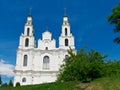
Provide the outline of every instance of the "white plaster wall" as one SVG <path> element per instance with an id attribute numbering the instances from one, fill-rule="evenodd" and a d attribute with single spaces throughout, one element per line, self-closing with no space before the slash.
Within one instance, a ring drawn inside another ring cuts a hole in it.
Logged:
<path id="1" fill-rule="evenodd" d="M 14 84 L 17 82 L 19 82 L 22 84 L 20 85 L 36 84 L 42 83 L 53 82 L 57 79 L 56 73 L 50 73 L 54 71 L 58 72 L 61 64 L 63 63 L 63 59 L 64 59 L 66 54 L 68 54 L 66 50 L 61 50 L 59 49 L 55 51 L 52 51 L 52 53 L 48 51 L 48 53 L 39 50 L 39 51 L 27 51 L 21 52 L 20 50 L 17 56 L 17 61 L 18 61 L 17 63 L 19 64 L 15 64 L 19 66 L 16 66 L 16 70 L 20 71 L 18 70 L 22 71 L 23 73 L 18 74 L 20 75 L 15 75 L 15 79 Z M 49 56 L 50 60 L 50 68 L 46 70 L 44 69 L 43 68 L 43 57 L 45 56 Z M 29 56 L 28 59 L 28 63 L 27 67 L 23 67 L 23 57 L 21 61 L 21 57 L 25 56 L 23 55 L 27 55 Z M 23 72 L 29 72 L 30 73 L 32 71 L 37 71 L 39 72 L 37 76 L 38 77 L 34 77 L 34 75 L 33 75 L 34 73 L 30 74 L 26 73 Z M 27 81 L 26 83 L 23 83 L 22 80 L 23 77 L 26 77 Z M 43 72 L 47 71 L 46 72 L 48 73 L 41 73 Z M 21 75 L 23 76 L 20 76 Z"/>
<path id="2" fill-rule="evenodd" d="M 74 43 L 74 37 L 72 36 L 68 37 L 60 36 L 59 39 L 59 48 L 66 49 L 70 49 L 69 47 L 71 47 L 71 49 L 76 49 L 75 48 Z M 70 45 L 66 47 L 65 44 L 65 39 L 68 39 L 68 45 Z"/>
<path id="3" fill-rule="evenodd" d="M 32 83 L 32 77 L 28 75 L 22 75 L 21 78 L 21 85 L 31 85 Z M 27 82 L 22 82 L 23 77 L 24 79 L 25 77 Z"/>
<path id="4" fill-rule="evenodd" d="M 15 70 L 20 70 L 21 68 L 21 62 L 22 56 L 21 52 L 19 52 L 17 51 L 16 61 L 16 65 Z"/>
<path id="5" fill-rule="evenodd" d="M 49 56 L 50 60 L 49 66 L 50 68 L 47 71 L 58 71 L 59 70 L 59 63 L 60 63 L 60 59 L 58 58 L 61 57 L 60 53 L 57 53 L 58 52 L 52 51 L 52 53 L 49 52 L 47 53 L 46 52 L 44 54 L 40 54 L 40 53 L 35 54 L 35 57 L 33 61 L 34 61 L 33 64 L 34 64 L 34 69 L 33 70 L 35 70 L 35 71 L 46 71 L 46 70 L 43 69 L 43 58 L 44 58 L 44 56 Z M 58 57 L 58 56 L 60 56 Z"/>
<path id="6" fill-rule="evenodd" d="M 33 36 L 33 26 L 31 25 L 26 25 L 24 28 L 24 35 L 28 36 L 27 35 L 27 28 L 29 28 L 29 36 Z"/>
<path id="7" fill-rule="evenodd" d="M 46 49 L 47 46 L 49 51 L 50 50 L 57 48 L 56 47 L 56 42 L 53 38 L 53 40 L 40 40 L 39 38 L 38 43 L 38 48 L 42 50 L 44 50 Z"/>
<path id="8" fill-rule="evenodd" d="M 48 31 L 44 32 L 42 34 L 42 40 L 48 39 L 46 40 L 51 40 L 52 34 Z"/>
<path id="9" fill-rule="evenodd" d="M 55 82 L 56 78 L 56 76 L 48 75 L 43 74 L 40 78 L 40 83 L 44 83 Z"/>
<path id="10" fill-rule="evenodd" d="M 14 87 L 18 81 L 20 83 L 20 85 L 31 85 L 31 84 L 49 83 L 49 82 L 55 82 L 55 80 L 57 79 L 57 73 L 56 72 L 51 72 L 49 73 L 49 72 L 41 72 L 36 74 L 34 72 L 33 73 L 31 72 L 31 73 L 22 73 L 22 75 L 20 73 L 17 73 L 15 76 L 17 77 L 14 78 Z M 27 82 L 22 82 L 22 80 L 23 78 L 26 78 L 26 80 Z M 32 74 L 31 74 L 32 73 Z"/>
<path id="11" fill-rule="evenodd" d="M 30 36 L 26 36 L 22 35 L 20 37 L 20 42 L 19 40 L 20 43 L 18 48 L 24 49 L 33 48 L 35 47 L 35 40 L 34 36 L 28 37 Z M 28 38 L 29 40 L 29 47 L 25 47 L 25 39 Z"/>
<path id="12" fill-rule="evenodd" d="M 15 87 L 17 82 L 21 83 L 21 77 L 17 75 L 13 75 L 15 76 L 14 79 L 14 85 Z"/>
<path id="13" fill-rule="evenodd" d="M 64 26 L 63 24 L 62 28 L 62 32 L 61 36 L 65 36 L 65 28 L 67 28 L 67 36 L 71 36 L 70 31 L 70 26 Z"/>

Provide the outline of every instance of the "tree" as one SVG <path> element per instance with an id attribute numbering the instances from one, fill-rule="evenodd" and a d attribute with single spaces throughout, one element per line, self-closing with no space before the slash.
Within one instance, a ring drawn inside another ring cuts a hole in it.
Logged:
<path id="1" fill-rule="evenodd" d="M 112 9 L 112 13 L 108 16 L 108 20 L 110 23 L 115 25 L 114 32 L 118 32 L 116 33 L 120 32 L 120 4 L 119 4 Z M 119 43 L 120 43 L 120 37 L 116 37 L 114 40 L 114 42 Z"/>
<path id="2" fill-rule="evenodd" d="M 104 58 L 108 57 L 106 55 L 102 55 L 102 54 L 98 52 L 93 50 L 93 49 L 88 52 L 85 52 L 84 48 L 82 48 L 76 55 L 71 51 L 73 50 L 68 51 L 69 55 L 69 57 L 64 60 L 65 63 L 61 66 L 60 73 L 58 75 L 58 81 L 75 81 L 75 80 L 79 81 L 88 82 L 97 78 L 104 76 Z"/>
<path id="3" fill-rule="evenodd" d="M 0 86 L 2 84 L 1 75 L 0 76 Z"/>
<path id="4" fill-rule="evenodd" d="M 8 86 L 13 87 L 13 83 L 12 80 L 10 80 Z"/>

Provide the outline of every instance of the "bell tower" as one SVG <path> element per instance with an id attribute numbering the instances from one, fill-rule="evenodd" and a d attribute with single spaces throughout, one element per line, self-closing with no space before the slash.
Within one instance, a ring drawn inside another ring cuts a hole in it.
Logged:
<path id="1" fill-rule="evenodd" d="M 35 48 L 36 47 L 35 43 L 34 32 L 32 21 L 32 15 L 30 15 L 32 14 L 28 15 L 27 20 L 24 27 L 24 33 L 21 34 L 19 44 L 19 48 L 24 49 L 25 48 L 29 48 L 27 49 L 31 48 Z"/>
<path id="2" fill-rule="evenodd" d="M 60 34 L 59 41 L 59 48 L 63 49 L 67 49 L 72 48 L 70 49 L 75 49 L 74 42 L 74 37 L 71 32 L 70 29 L 70 24 L 68 18 L 66 14 L 66 10 L 65 8 L 65 13 L 63 18 L 62 29 L 61 36 Z"/>

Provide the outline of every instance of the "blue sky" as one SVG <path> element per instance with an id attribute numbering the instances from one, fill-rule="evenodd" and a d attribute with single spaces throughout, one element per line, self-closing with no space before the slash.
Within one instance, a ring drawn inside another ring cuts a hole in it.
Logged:
<path id="1" fill-rule="evenodd" d="M 32 8 L 33 24 L 34 24 L 35 34 L 36 39 L 37 41 L 41 37 L 41 33 L 45 31 L 47 27 L 51 33 L 52 32 L 53 36 L 57 41 L 58 42 L 58 38 L 61 32 L 62 19 L 64 14 L 64 8 L 67 8 L 67 15 L 69 18 L 70 23 L 71 27 L 71 31 L 73 34 L 75 38 L 75 45 L 77 50 L 85 46 L 88 46 L 89 50 L 93 48 L 103 54 L 108 54 L 108 58 L 106 59 L 115 59 L 120 60 L 120 45 L 114 43 L 113 40 L 119 34 L 115 34 L 113 31 L 114 26 L 109 24 L 108 20 L 107 22 L 107 17 L 111 12 L 112 7 L 118 4 L 118 0 L 0 0 L 0 64 L 0 72 L 3 76 L 3 81 L 5 82 L 12 78 L 13 80 L 13 73 L 9 73 L 11 74 L 9 76 L 8 73 L 3 73 L 1 69 L 6 65 L 10 68 L 10 69 L 6 68 L 4 71 L 6 70 L 6 72 L 11 72 L 10 70 L 15 66 L 16 60 L 16 52 L 19 42 L 19 37 L 22 32 L 23 34 L 24 26 L 25 22 L 28 15 L 30 13 L 29 8 Z M 58 43 L 57 44 L 58 47 Z"/>

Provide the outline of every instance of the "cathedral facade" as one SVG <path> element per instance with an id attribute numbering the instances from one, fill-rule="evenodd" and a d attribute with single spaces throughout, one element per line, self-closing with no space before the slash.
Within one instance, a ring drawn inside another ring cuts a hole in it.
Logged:
<path id="1" fill-rule="evenodd" d="M 29 85 L 34 84 L 47 83 L 56 81 L 57 77 L 57 75 L 59 71 L 61 64 L 63 64 L 63 60 L 68 56 L 68 49 L 72 48 L 74 52 L 76 52 L 74 42 L 74 37 L 71 32 L 70 28 L 70 24 L 69 23 L 68 18 L 66 15 L 63 17 L 63 21 L 62 26 L 61 33 L 59 37 L 59 45 L 60 46 L 56 47 L 56 40 L 54 39 L 52 39 L 52 33 L 47 30 L 46 31 L 42 33 L 42 39 L 39 39 L 38 41 L 38 45 L 36 45 L 36 43 L 34 35 L 34 30 L 32 22 L 32 17 L 30 14 L 27 18 L 27 20 L 24 27 L 24 34 L 23 32 L 20 36 L 19 45 L 17 50 L 16 59 L 16 65 L 14 73 L 14 87 L 18 81 L 20 84 L 21 85 Z"/>

